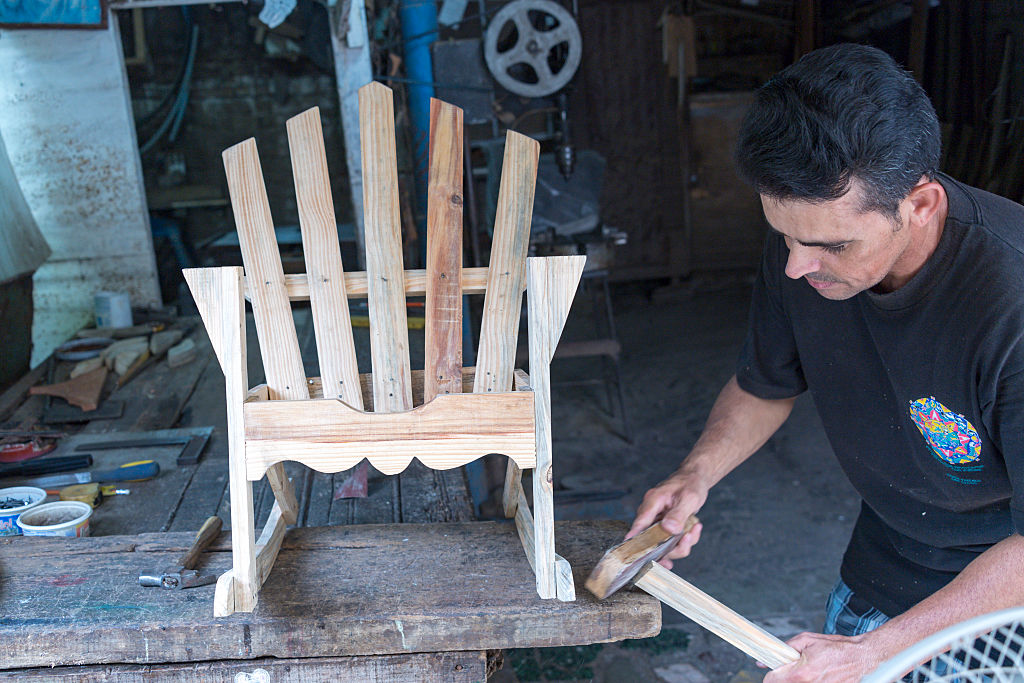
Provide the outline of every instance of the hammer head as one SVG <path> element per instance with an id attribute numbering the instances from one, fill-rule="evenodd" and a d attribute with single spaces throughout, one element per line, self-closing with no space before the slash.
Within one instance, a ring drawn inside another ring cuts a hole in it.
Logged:
<path id="1" fill-rule="evenodd" d="M 661 559 L 670 549 L 674 547 L 680 538 L 691 530 L 699 522 L 695 516 L 691 516 L 685 523 L 683 531 L 673 535 L 664 530 L 659 522 L 633 537 L 614 546 L 607 551 L 586 580 L 585 587 L 599 599 L 604 599 L 632 581 L 649 562 Z"/>
<path id="2" fill-rule="evenodd" d="M 217 575 L 200 575 L 197 570 L 180 567 L 173 567 L 161 573 L 141 574 L 139 578 L 139 585 L 146 587 L 162 587 L 166 589 L 182 589 L 205 585 L 216 582 Z"/>

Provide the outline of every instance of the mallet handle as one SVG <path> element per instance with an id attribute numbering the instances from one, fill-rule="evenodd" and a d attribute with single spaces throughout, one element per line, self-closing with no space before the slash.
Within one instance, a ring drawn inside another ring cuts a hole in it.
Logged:
<path id="1" fill-rule="evenodd" d="M 774 669 L 797 660 L 800 654 L 791 647 L 655 562 L 650 562 L 636 581 L 635 585 L 761 662 Z"/>

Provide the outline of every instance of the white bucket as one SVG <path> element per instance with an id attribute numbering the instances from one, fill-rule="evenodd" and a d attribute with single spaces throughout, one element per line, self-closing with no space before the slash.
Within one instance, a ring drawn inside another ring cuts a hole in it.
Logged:
<path id="1" fill-rule="evenodd" d="M 130 327 L 133 323 L 129 294 L 106 291 L 101 291 L 96 293 L 94 300 L 96 327 L 101 328 L 107 327 L 112 328 Z"/>
<path id="2" fill-rule="evenodd" d="M 93 511 L 92 507 L 86 503 L 75 501 L 61 501 L 40 505 L 21 514 L 18 518 L 17 523 L 25 536 L 39 536 L 84 537 L 89 535 L 89 519 Z"/>

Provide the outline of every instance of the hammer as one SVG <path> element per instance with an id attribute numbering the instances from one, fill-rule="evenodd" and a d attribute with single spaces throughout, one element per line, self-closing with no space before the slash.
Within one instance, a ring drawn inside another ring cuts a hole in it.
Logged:
<path id="1" fill-rule="evenodd" d="M 664 530 L 659 522 L 633 537 L 609 549 L 598 563 L 585 583 L 586 588 L 599 599 L 604 599 L 630 582 L 773 669 L 795 661 L 800 657 L 799 652 L 663 567 L 658 562 L 698 521 L 695 516 L 690 516 L 681 533 L 673 535 Z"/>
<path id="2" fill-rule="evenodd" d="M 182 589 L 210 584 L 217 581 L 217 575 L 199 575 L 195 568 L 202 552 L 210 545 L 220 532 L 222 525 L 222 520 L 216 516 L 211 516 L 204 523 L 188 551 L 180 558 L 178 565 L 172 566 L 160 573 L 140 574 L 139 579 L 139 585 L 146 587 L 162 587 L 168 589 Z"/>

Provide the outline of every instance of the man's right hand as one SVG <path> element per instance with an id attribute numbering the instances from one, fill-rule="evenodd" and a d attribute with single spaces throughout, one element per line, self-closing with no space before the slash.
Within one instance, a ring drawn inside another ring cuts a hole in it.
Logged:
<path id="1" fill-rule="evenodd" d="M 645 494 L 627 538 L 634 536 L 658 521 L 667 532 L 674 534 L 681 532 L 687 519 L 701 508 L 707 497 L 707 490 L 693 482 L 688 476 L 678 472 L 651 489 Z M 688 533 L 681 537 L 679 541 L 659 562 L 668 569 L 672 568 L 673 560 L 688 556 L 700 537 L 702 526 L 699 522 Z"/>

